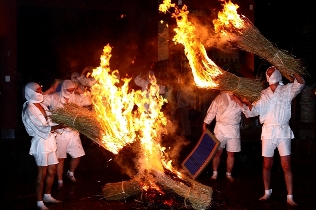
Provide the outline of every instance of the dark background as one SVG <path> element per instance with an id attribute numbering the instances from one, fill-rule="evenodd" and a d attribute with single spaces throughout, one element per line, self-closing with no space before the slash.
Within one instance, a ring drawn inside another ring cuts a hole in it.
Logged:
<path id="1" fill-rule="evenodd" d="M 37 81 L 48 86 L 57 78 L 69 78 L 70 74 L 75 71 L 81 72 L 87 66 L 99 66 L 99 60 L 103 47 L 109 43 L 113 48 L 112 52 L 111 69 L 117 69 L 124 74 L 133 71 L 142 71 L 149 68 L 155 60 L 156 53 L 148 49 L 155 48 L 154 41 L 156 37 L 156 24 L 159 19 L 158 1 L 143 0 L 133 1 L 92 1 L 78 1 L 72 6 L 35 4 L 29 3 L 33 1 L 19 0 L 18 5 L 18 27 L 17 31 L 18 41 L 18 70 L 22 73 L 24 82 L 31 80 Z M 315 83 L 314 74 L 315 64 L 314 60 L 315 54 L 315 9 L 310 1 L 304 0 L 278 0 L 272 1 L 254 0 L 254 24 L 264 36 L 282 50 L 286 51 L 301 60 L 311 77 L 305 78 L 309 84 Z M 258 75 L 267 68 L 269 64 L 255 56 L 255 74 Z M 196 1 L 182 0 L 183 4 L 201 7 L 205 9 L 214 9 L 219 10 L 222 8 L 208 8 L 208 4 L 202 1 Z M 131 27 L 130 22 L 136 20 L 135 24 Z M 216 0 L 213 5 L 221 6 Z M 243 1 L 232 1 L 238 4 Z M 132 7 L 125 2 L 131 2 Z M 137 11 L 131 12 L 133 8 Z"/>
<path id="2" fill-rule="evenodd" d="M 265 37 L 280 49 L 286 51 L 302 61 L 303 65 L 311 76 L 306 77 L 307 84 L 315 84 L 315 34 L 316 36 L 315 24 L 316 10 L 311 1 L 303 0 L 277 0 L 273 1 L 255 0 L 255 25 Z M 265 66 L 266 62 L 257 58 L 256 69 L 258 71 L 266 70 Z"/>

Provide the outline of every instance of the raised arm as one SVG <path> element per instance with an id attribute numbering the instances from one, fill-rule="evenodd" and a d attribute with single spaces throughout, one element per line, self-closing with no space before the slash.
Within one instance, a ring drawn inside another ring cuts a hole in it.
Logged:
<path id="1" fill-rule="evenodd" d="M 304 84 L 305 84 L 305 81 L 303 77 L 299 74 L 297 73 L 295 73 L 293 74 L 294 78 L 299 82 L 297 83 Z"/>

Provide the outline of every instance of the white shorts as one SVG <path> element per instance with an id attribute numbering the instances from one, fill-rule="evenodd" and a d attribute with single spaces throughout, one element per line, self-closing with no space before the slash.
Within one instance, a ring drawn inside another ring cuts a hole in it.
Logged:
<path id="1" fill-rule="evenodd" d="M 44 153 L 38 154 L 40 155 L 35 154 L 33 155 L 35 159 L 37 166 L 45 166 L 57 164 L 59 163 L 56 152 L 54 151 L 55 152 Z"/>
<path id="2" fill-rule="evenodd" d="M 291 154 L 291 139 L 278 139 L 272 140 L 268 139 L 264 139 L 263 141 L 262 139 L 262 156 L 267 157 L 273 157 L 274 155 L 274 151 L 277 147 L 280 155 L 281 156 L 286 156 Z"/>
<path id="3" fill-rule="evenodd" d="M 216 138 L 221 142 L 220 146 L 221 148 L 225 148 L 226 146 L 226 150 L 229 152 L 240 152 L 241 150 L 241 145 L 240 138 L 229 138 L 221 136 L 217 136 Z"/>
<path id="4" fill-rule="evenodd" d="M 57 134 L 56 139 L 57 147 L 57 151 L 56 151 L 58 159 L 59 158 L 67 158 L 67 153 L 73 158 L 84 156 L 85 154 L 79 135 L 69 135 Z"/>

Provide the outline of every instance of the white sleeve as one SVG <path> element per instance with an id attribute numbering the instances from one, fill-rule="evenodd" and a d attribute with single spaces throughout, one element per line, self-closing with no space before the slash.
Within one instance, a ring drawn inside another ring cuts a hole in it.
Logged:
<path id="1" fill-rule="evenodd" d="M 216 115 L 218 107 L 217 109 L 217 106 L 216 97 L 213 102 L 211 104 L 208 110 L 205 118 L 204 119 L 204 123 L 209 124 L 212 122 Z"/>
<path id="2" fill-rule="evenodd" d="M 291 84 L 290 97 L 291 100 L 295 97 L 301 92 L 305 85 L 306 84 L 301 84 L 295 79 L 293 83 Z"/>
<path id="3" fill-rule="evenodd" d="M 142 88 L 142 90 L 145 90 L 147 87 L 149 83 L 148 81 L 144 79 L 139 76 L 138 75 L 135 79 L 134 77 L 134 83 L 138 86 Z"/>
<path id="4" fill-rule="evenodd" d="M 35 106 L 29 104 L 28 106 L 23 109 L 22 114 L 22 120 L 27 132 L 30 136 L 39 136 L 44 139 L 46 139 L 49 137 L 51 130 L 51 126 L 49 126 L 45 118 L 41 113 Z"/>
<path id="5" fill-rule="evenodd" d="M 83 94 L 74 94 L 74 96 L 72 100 L 73 100 L 72 102 L 80 106 L 88 106 L 92 104 L 91 96 L 90 92 L 87 91 Z"/>

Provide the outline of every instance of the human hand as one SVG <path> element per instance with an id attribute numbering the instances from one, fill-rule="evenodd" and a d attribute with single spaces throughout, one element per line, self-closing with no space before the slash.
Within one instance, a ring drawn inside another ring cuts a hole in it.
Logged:
<path id="1" fill-rule="evenodd" d="M 304 84 L 305 82 L 302 76 L 298 73 L 294 73 L 293 76 L 300 84 Z"/>
<path id="2" fill-rule="evenodd" d="M 207 124 L 205 123 L 203 123 L 202 128 L 202 132 L 205 133 L 207 129 Z"/>

